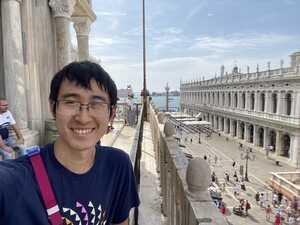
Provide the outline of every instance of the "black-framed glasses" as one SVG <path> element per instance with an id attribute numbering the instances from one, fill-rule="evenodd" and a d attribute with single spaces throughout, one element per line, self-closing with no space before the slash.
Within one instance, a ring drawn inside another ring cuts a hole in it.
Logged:
<path id="1" fill-rule="evenodd" d="M 80 101 L 70 100 L 59 100 L 57 101 L 58 105 L 57 106 L 59 111 L 62 113 L 69 115 L 73 115 L 82 111 L 84 107 L 85 107 L 89 114 L 96 116 L 104 115 L 103 114 L 109 111 L 108 105 L 110 104 L 108 102 L 102 101 L 96 100 L 98 101 L 92 101 L 86 104 L 81 103 Z"/>

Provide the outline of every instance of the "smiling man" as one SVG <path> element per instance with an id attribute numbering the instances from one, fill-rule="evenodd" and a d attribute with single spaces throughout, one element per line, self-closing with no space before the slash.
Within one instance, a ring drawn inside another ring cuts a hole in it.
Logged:
<path id="1" fill-rule="evenodd" d="M 121 150 L 102 146 L 96 144 L 102 136 L 106 134 L 109 126 L 113 121 L 115 115 L 117 100 L 117 89 L 115 84 L 108 74 L 97 64 L 86 61 L 84 62 L 75 62 L 68 65 L 56 74 L 52 80 L 49 100 L 52 113 L 55 120 L 59 135 L 55 142 L 47 145 L 36 154 L 40 155 L 45 166 L 57 204 L 50 209 L 43 202 L 43 192 L 38 184 L 39 182 L 34 172 L 30 156 L 23 156 L 16 160 L 0 163 L 0 225 L 12 225 L 16 224 L 29 225 L 35 225 L 51 224 L 49 217 L 55 214 L 66 224 L 114 224 L 127 225 L 130 208 L 138 207 L 139 201 L 132 167 L 128 155 Z"/>

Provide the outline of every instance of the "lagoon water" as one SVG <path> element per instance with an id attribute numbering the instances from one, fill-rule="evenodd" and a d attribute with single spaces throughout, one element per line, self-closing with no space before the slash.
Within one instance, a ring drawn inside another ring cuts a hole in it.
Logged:
<path id="1" fill-rule="evenodd" d="M 156 106 L 162 111 L 166 110 L 166 96 L 152 96 L 152 100 L 155 106 Z M 169 96 L 169 111 L 179 111 L 180 105 L 180 96 Z"/>

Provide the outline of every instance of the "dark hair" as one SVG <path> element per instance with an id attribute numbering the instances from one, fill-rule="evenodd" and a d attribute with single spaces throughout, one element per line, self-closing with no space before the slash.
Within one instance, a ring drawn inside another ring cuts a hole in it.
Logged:
<path id="1" fill-rule="evenodd" d="M 83 61 L 79 62 L 73 62 L 65 66 L 63 69 L 56 73 L 51 82 L 49 100 L 54 102 L 53 112 L 55 116 L 57 100 L 60 87 L 63 81 L 66 80 L 73 82 L 82 87 L 86 89 L 91 89 L 90 85 L 92 80 L 95 80 L 98 86 L 108 93 L 110 102 L 110 109 L 117 104 L 117 88 L 115 82 L 111 78 L 107 72 L 99 65 L 95 63 L 88 61 Z"/>

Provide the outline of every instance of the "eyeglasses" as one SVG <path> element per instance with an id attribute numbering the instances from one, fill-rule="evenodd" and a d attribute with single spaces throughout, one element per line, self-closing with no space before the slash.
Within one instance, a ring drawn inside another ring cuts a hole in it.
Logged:
<path id="1" fill-rule="evenodd" d="M 83 107 L 86 107 L 86 109 L 91 115 L 98 116 L 103 115 L 107 110 L 108 112 L 108 107 L 109 103 L 102 101 L 94 101 L 90 102 L 87 104 L 82 104 L 81 102 L 72 100 L 58 100 L 57 102 L 59 103 L 57 107 L 59 112 L 69 115 L 73 115 L 79 113 L 81 110 L 82 112 Z"/>

